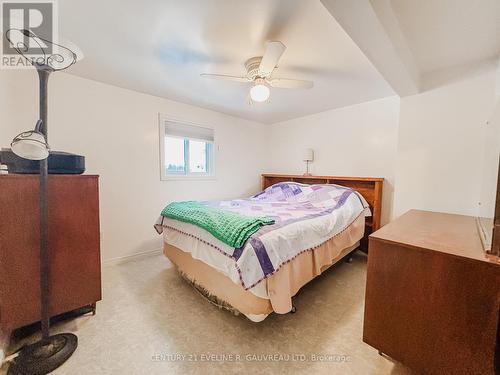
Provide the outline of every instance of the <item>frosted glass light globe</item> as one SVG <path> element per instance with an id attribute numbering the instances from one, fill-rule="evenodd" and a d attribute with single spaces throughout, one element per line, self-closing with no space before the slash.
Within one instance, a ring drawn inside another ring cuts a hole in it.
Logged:
<path id="1" fill-rule="evenodd" d="M 250 90 L 250 96 L 253 101 L 258 102 L 263 102 L 267 100 L 269 98 L 270 94 L 270 90 L 268 86 L 263 83 L 256 83 Z"/>

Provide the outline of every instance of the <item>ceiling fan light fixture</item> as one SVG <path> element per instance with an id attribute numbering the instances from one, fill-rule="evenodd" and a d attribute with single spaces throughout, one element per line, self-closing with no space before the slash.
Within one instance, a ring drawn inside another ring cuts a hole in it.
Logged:
<path id="1" fill-rule="evenodd" d="M 281 41 L 269 41 L 266 45 L 265 55 L 252 57 L 245 62 L 246 76 L 237 76 L 218 74 L 212 74 L 202 73 L 201 76 L 205 78 L 209 78 L 221 80 L 228 80 L 247 84 L 251 81 L 252 85 L 249 91 L 249 93 L 246 97 L 249 104 L 268 101 L 270 94 L 270 88 L 289 89 L 309 89 L 313 87 L 313 82 L 304 80 L 285 78 L 276 78 L 273 73 L 278 64 L 281 57 L 285 51 L 286 47 Z"/>
<path id="2" fill-rule="evenodd" d="M 268 99 L 270 95 L 270 91 L 269 87 L 265 84 L 264 80 L 260 79 L 255 81 L 255 83 L 250 90 L 250 96 L 253 102 L 264 102 Z"/>

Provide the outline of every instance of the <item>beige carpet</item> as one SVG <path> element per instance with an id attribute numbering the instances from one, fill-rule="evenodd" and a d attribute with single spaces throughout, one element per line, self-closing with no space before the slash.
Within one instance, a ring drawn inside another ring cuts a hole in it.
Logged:
<path id="1" fill-rule="evenodd" d="M 379 355 L 376 350 L 362 342 L 363 303 L 366 271 L 366 256 L 358 253 L 351 264 L 343 262 L 328 271 L 301 290 L 294 303 L 298 310 L 296 314 L 279 315 L 273 314 L 262 323 L 252 323 L 242 316 L 236 317 L 209 304 L 178 276 L 171 264 L 161 254 L 103 268 L 103 300 L 98 304 L 96 316 L 85 316 L 55 325 L 53 331 L 71 331 L 79 336 L 79 346 L 72 358 L 53 374 L 217 374 L 237 372 L 263 374 L 410 374 L 407 369 Z"/>

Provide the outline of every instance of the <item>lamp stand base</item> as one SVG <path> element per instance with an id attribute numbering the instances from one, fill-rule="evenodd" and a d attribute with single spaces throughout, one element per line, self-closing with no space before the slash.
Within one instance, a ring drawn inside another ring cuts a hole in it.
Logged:
<path id="1" fill-rule="evenodd" d="M 46 339 L 27 346 L 22 349 L 17 357 L 13 361 L 9 367 L 8 375 L 44 375 L 53 371 L 69 359 L 78 346 L 78 340 L 76 335 L 69 333 L 64 333 L 51 336 Z"/>

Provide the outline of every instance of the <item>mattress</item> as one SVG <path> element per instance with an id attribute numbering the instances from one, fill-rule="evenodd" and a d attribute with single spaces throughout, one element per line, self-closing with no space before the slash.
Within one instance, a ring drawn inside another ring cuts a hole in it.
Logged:
<path id="1" fill-rule="evenodd" d="M 313 258 L 321 259 L 320 266 L 331 265 L 343 251 L 353 246 L 363 237 L 365 217 L 371 214 L 367 204 L 363 197 L 352 189 L 336 185 L 307 185 L 291 182 L 284 182 L 273 185 L 262 192 L 250 198 L 227 201 L 213 201 L 200 203 L 223 210 L 233 211 L 243 215 L 272 217 L 276 223 L 263 226 L 247 240 L 241 248 L 234 248 L 223 242 L 206 230 L 190 223 L 161 216 L 155 226 L 158 232 L 163 234 L 166 245 L 189 254 L 190 258 L 202 262 L 237 286 L 257 298 L 271 301 L 273 311 L 282 312 L 291 308 L 291 297 L 296 286 L 284 292 L 282 285 L 273 290 L 271 280 L 279 279 L 283 269 L 288 269 L 305 253 L 313 254 Z M 301 278 L 302 267 L 299 266 L 288 278 L 298 277 L 297 285 L 302 285 L 300 280 L 310 279 L 321 272 L 319 268 L 312 272 L 304 271 L 307 277 Z M 315 250 L 327 247 L 326 254 Z M 277 301 L 283 295 L 281 306 Z"/>
<path id="2" fill-rule="evenodd" d="M 303 252 L 317 247 L 343 231 L 359 217 L 371 215 L 368 205 L 362 196 L 351 189 L 336 185 L 306 185 L 290 182 L 277 184 L 250 198 L 227 201 L 212 201 L 203 203 L 222 210 L 233 211 L 239 214 L 272 217 L 276 224 L 263 226 L 247 240 L 242 248 L 233 248 L 215 237 L 205 229 L 189 223 L 161 216 L 155 226 L 159 233 L 167 231 L 167 238 L 176 236 L 175 232 L 191 237 L 209 246 L 201 246 L 192 241 L 184 246 L 179 243 L 181 249 L 192 252 L 194 257 L 207 262 L 220 271 L 225 273 L 234 281 L 238 281 L 246 289 L 253 289 L 259 282 L 275 273 L 284 264 Z M 224 261 L 220 254 L 231 261 Z"/>
<path id="3" fill-rule="evenodd" d="M 290 312 L 292 308 L 292 298 L 303 286 L 358 247 L 359 241 L 363 236 L 364 230 L 364 217 L 360 216 L 343 232 L 316 248 L 302 253 L 294 259 L 281 267 L 279 271 L 259 283 L 260 293 L 255 293 L 254 289 L 245 290 L 242 285 L 234 282 L 222 272 L 202 261 L 193 257 L 191 252 L 184 251 L 166 241 L 164 245 L 164 253 L 183 275 L 196 284 L 200 286 L 210 294 L 226 302 L 254 322 L 263 321 L 272 311 L 281 314 Z"/>

